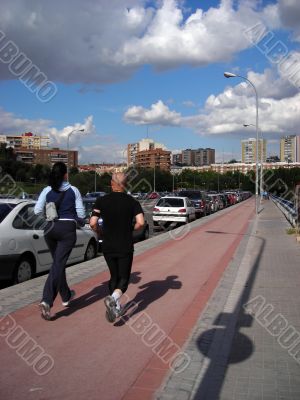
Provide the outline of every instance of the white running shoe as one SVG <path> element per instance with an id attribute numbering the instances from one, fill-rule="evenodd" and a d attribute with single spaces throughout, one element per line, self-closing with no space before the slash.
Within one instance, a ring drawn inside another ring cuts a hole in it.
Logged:
<path id="1" fill-rule="evenodd" d="M 76 294 L 74 290 L 70 290 L 70 297 L 68 301 L 64 302 L 62 302 L 62 305 L 65 307 L 69 306 L 70 303 L 75 296 Z"/>

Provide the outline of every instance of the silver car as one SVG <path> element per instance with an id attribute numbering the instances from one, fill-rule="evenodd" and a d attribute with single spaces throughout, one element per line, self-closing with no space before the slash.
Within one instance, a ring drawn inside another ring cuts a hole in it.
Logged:
<path id="1" fill-rule="evenodd" d="M 35 202 L 31 200 L 15 199 L 7 199 L 5 200 L 0 200 L 0 280 L 13 280 L 16 284 L 32 278 L 36 274 L 50 269 L 52 262 L 52 257 L 44 238 L 44 229 L 46 222 L 42 216 L 38 216 L 33 213 Z M 77 241 L 69 257 L 67 264 L 71 264 L 85 260 L 93 259 L 97 254 L 98 249 L 96 234 L 89 228 L 77 228 Z"/>
<path id="2" fill-rule="evenodd" d="M 154 229 L 160 226 L 161 223 L 169 222 L 178 223 L 188 223 L 196 219 L 195 208 L 193 204 L 190 199 L 186 197 L 181 197 L 167 196 L 159 199 L 155 206 L 153 210 L 153 219 Z"/>

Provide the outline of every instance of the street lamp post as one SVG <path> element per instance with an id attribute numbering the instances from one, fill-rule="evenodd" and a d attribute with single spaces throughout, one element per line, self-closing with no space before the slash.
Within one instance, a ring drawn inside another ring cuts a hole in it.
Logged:
<path id="1" fill-rule="evenodd" d="M 95 165 L 95 169 L 94 182 L 94 190 L 96 193 L 97 189 L 97 174 L 96 167 Z"/>
<path id="2" fill-rule="evenodd" d="M 252 87 L 254 89 L 256 102 L 256 125 L 255 123 L 256 131 L 256 143 L 258 144 L 258 133 L 259 129 L 258 120 L 258 96 L 256 88 L 252 82 L 247 78 L 243 76 L 237 75 L 233 73 L 229 72 L 224 72 L 224 76 L 227 78 L 231 78 L 238 77 L 248 82 Z M 258 145 L 256 147 L 256 170 L 255 191 L 255 210 L 256 216 L 258 213 Z"/>
<path id="3" fill-rule="evenodd" d="M 260 195 L 261 197 L 264 189 L 263 180 L 263 169 L 264 155 L 264 151 L 263 136 L 262 131 L 263 130 L 259 129 L 261 142 L 262 146 L 261 148 L 261 152 L 260 163 L 261 163 L 260 168 Z M 243 124 L 244 127 L 252 126 L 255 127 L 255 125 L 253 124 Z M 259 144 L 257 142 L 257 148 Z"/>
<path id="4" fill-rule="evenodd" d="M 175 173 L 173 173 L 172 176 L 172 193 L 174 193 L 175 189 Z"/>
<path id="5" fill-rule="evenodd" d="M 70 136 L 75 132 L 84 132 L 84 129 L 76 129 L 72 130 L 72 131 L 68 133 L 67 140 L 67 178 L 69 181 L 69 171 L 70 167 L 69 156 L 69 144 Z"/>

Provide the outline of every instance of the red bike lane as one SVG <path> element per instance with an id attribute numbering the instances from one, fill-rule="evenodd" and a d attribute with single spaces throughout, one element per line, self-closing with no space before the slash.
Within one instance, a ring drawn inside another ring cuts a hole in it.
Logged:
<path id="1" fill-rule="evenodd" d="M 114 324 L 109 324 L 104 317 L 105 309 L 103 300 L 107 293 L 108 272 L 101 273 L 74 286 L 77 296 L 70 308 L 64 310 L 58 297 L 53 308 L 54 320 L 49 322 L 42 320 L 36 303 L 19 310 L 2 320 L 0 324 L 0 352 L 1 356 L 0 379 L 0 398 L 5 399 L 86 399 L 117 400 L 150 399 L 159 387 L 164 377 L 172 364 L 169 358 L 184 344 L 241 240 L 253 215 L 253 199 L 244 202 L 200 226 L 194 228 L 183 238 L 176 240 L 170 240 L 135 257 L 133 267 L 132 281 L 125 296 L 137 306 L 128 311 L 130 317 L 122 319 Z M 23 343 L 29 340 L 42 348 L 44 364 L 31 354 L 22 352 Z"/>

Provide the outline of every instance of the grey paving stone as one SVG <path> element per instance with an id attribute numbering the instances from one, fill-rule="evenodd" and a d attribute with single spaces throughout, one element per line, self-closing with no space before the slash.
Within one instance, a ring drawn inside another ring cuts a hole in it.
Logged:
<path id="1" fill-rule="evenodd" d="M 252 223 L 227 269 L 222 279 L 198 321 L 195 327 L 194 332 L 186 347 L 191 356 L 196 350 L 197 337 L 199 333 L 213 328 L 231 323 L 231 333 L 225 330 L 210 337 L 205 344 L 205 351 L 212 356 L 209 370 L 200 370 L 198 375 L 195 379 L 195 386 L 189 400 L 213 400 L 217 399 L 246 400 L 269 400 L 292 399 L 297 396 L 300 385 L 300 370 L 298 365 L 285 349 L 281 348 L 276 338 L 269 333 L 266 328 L 267 324 L 263 325 L 245 314 L 244 309 L 240 308 L 237 314 L 222 319 L 216 317 L 221 314 L 224 306 L 233 289 L 233 283 L 241 273 L 241 265 L 245 266 L 247 256 L 250 264 L 254 257 L 255 247 L 250 251 L 251 243 L 256 243 L 257 249 L 264 240 L 264 246 L 258 260 L 259 267 L 252 282 L 251 290 L 244 290 L 241 304 L 257 296 L 264 296 L 266 304 L 271 304 L 274 308 L 274 317 L 281 312 L 291 326 L 300 325 L 300 305 L 298 284 L 300 275 L 300 246 L 285 233 L 288 223 L 277 208 L 272 202 L 266 202 L 264 210 Z M 226 353 L 221 353 L 224 361 L 218 362 L 220 351 L 229 348 L 227 367 L 223 365 L 226 358 Z M 214 375 L 222 379 L 218 387 L 212 388 Z M 291 395 L 291 381 L 292 377 L 296 378 L 293 383 L 294 391 Z M 172 385 L 176 385 L 176 378 L 172 376 Z M 168 392 L 167 384 L 161 388 Z M 229 363 L 239 358 L 239 363 Z M 232 321 L 236 317 L 236 324 Z"/>

